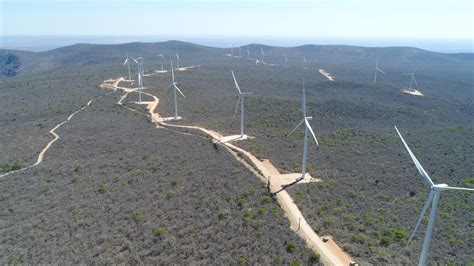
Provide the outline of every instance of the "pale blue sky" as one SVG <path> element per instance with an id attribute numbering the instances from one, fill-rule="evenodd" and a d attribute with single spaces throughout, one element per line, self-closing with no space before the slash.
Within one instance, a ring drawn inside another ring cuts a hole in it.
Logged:
<path id="1" fill-rule="evenodd" d="M 252 1 L 212 0 L 154 0 L 140 0 L 136 1 L 114 0 L 95 1 L 91 0 L 0 0 L 1 17 L 0 35 L 156 35 L 179 36 L 241 36 L 314 37 L 347 37 L 438 38 L 457 38 L 472 39 L 474 35 L 474 0 L 386 0 L 361 0 L 357 1 L 341 0 L 256 0 Z"/>

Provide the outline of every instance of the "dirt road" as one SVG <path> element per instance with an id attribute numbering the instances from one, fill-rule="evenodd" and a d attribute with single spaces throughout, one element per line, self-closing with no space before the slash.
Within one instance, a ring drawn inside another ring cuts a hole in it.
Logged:
<path id="1" fill-rule="evenodd" d="M 99 97 L 96 97 L 89 100 L 86 105 L 77 110 L 67 117 L 67 119 L 63 121 L 54 127 L 48 132 L 54 136 L 54 137 L 40 152 L 35 163 L 26 167 L 13 171 L 8 172 L 6 173 L 0 174 L 0 178 L 2 178 L 14 173 L 16 173 L 29 169 L 38 165 L 42 162 L 47 151 L 49 150 L 53 143 L 57 141 L 60 137 L 55 131 L 63 125 L 71 120 L 75 115 L 89 106 L 94 100 L 98 98 Z"/>

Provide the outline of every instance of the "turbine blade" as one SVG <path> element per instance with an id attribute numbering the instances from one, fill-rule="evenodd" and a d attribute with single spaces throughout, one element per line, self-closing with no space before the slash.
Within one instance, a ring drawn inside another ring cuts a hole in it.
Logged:
<path id="1" fill-rule="evenodd" d="M 416 80 L 414 74 L 412 76 L 413 82 L 414 80 L 415 85 L 418 85 Z"/>
<path id="2" fill-rule="evenodd" d="M 164 89 L 166 90 L 172 86 L 173 86 L 173 83 L 172 83 L 167 87 Z"/>
<path id="3" fill-rule="evenodd" d="M 126 65 L 127 61 L 128 63 L 128 58 L 124 61 L 123 65 Z"/>
<path id="4" fill-rule="evenodd" d="M 459 187 L 455 187 L 447 186 L 449 187 L 445 187 L 445 189 L 457 190 L 470 191 L 474 191 L 474 188 L 467 188 Z"/>
<path id="5" fill-rule="evenodd" d="M 302 123 L 306 120 L 304 119 L 300 121 L 295 128 L 291 131 L 290 132 L 288 135 L 289 137 L 301 124 L 302 126 Z"/>
<path id="6" fill-rule="evenodd" d="M 186 98 L 184 94 L 182 92 L 176 85 L 177 84 L 173 84 L 176 90 L 185 98 Z"/>
<path id="7" fill-rule="evenodd" d="M 239 92 L 239 94 L 243 94 L 242 93 L 238 84 L 235 76 L 233 70 L 231 70 L 232 75 L 235 83 L 235 85 Z"/>
<path id="8" fill-rule="evenodd" d="M 377 70 L 383 74 L 385 74 L 384 70 L 383 72 L 379 67 L 376 67 Z"/>
<path id="9" fill-rule="evenodd" d="M 318 146 L 319 146 L 319 144 L 314 132 L 311 126 L 306 118 L 304 120 L 306 125 L 308 128 L 315 141 Z"/>
<path id="10" fill-rule="evenodd" d="M 411 150 L 407 144 L 396 126 L 395 127 L 395 128 L 405 147 L 413 161 L 415 165 L 419 172 L 425 180 L 425 181 L 429 183 L 430 186 L 433 186 L 434 184 L 429 176 Z"/>
<path id="11" fill-rule="evenodd" d="M 420 215 L 414 230 L 411 235 L 406 245 L 407 246 L 409 245 L 415 234 L 419 226 L 420 225 L 426 211 L 432 201 L 434 195 L 433 191 L 430 191 L 428 198 L 420 213 Z"/>
<path id="12" fill-rule="evenodd" d="M 240 94 L 236 103 L 236 107 L 234 113 L 233 118 L 235 118 L 235 116 L 238 110 L 239 105 L 241 98 Z"/>
<path id="13" fill-rule="evenodd" d="M 136 63 L 138 64 L 140 62 L 136 61 L 138 60 L 133 57 L 131 57 L 135 62 Z"/>

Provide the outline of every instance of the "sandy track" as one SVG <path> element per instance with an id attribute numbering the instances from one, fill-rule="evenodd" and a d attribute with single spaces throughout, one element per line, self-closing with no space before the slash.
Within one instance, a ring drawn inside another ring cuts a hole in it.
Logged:
<path id="1" fill-rule="evenodd" d="M 333 81 L 334 81 L 334 79 L 331 74 L 324 69 L 319 69 L 319 72 L 327 78 L 328 80 Z"/>
<path id="2" fill-rule="evenodd" d="M 168 127 L 192 129 L 201 131 L 212 138 L 213 142 L 222 146 L 228 151 L 240 162 L 259 178 L 263 182 L 267 184 L 271 181 L 270 186 L 270 191 L 274 192 L 280 189 L 282 184 L 288 181 L 287 179 L 283 180 L 277 178 L 285 176 L 288 178 L 288 175 L 281 175 L 277 169 L 269 160 L 260 160 L 247 151 L 229 142 L 219 142 L 224 137 L 218 132 L 204 128 L 193 126 L 170 124 L 155 111 L 159 103 L 159 98 L 149 93 L 143 92 L 142 93 L 153 98 L 153 101 L 142 102 L 142 104 L 147 105 L 148 114 L 147 115 L 157 127 L 163 127 L 168 129 Z M 310 248 L 321 255 L 321 260 L 324 264 L 331 265 L 349 265 L 352 260 L 349 255 L 342 250 L 331 238 L 326 243 L 318 236 L 307 222 L 303 215 L 287 191 L 284 190 L 275 195 L 280 205 L 286 214 L 290 222 L 290 227 L 303 239 L 304 239 Z M 117 103 L 123 107 L 123 101 L 129 93 L 137 89 L 131 89 L 118 87 L 118 83 L 124 78 L 120 78 L 112 82 L 109 80 L 103 82 L 110 85 L 101 86 L 101 87 L 114 90 L 120 89 L 126 93 L 120 99 Z M 139 111 L 126 107 L 134 111 Z M 184 133 L 192 135 L 192 133 Z"/>
<path id="3" fill-rule="evenodd" d="M 8 172 L 0 175 L 0 179 L 11 174 L 20 172 L 29 169 L 38 165 L 42 162 L 47 151 L 49 150 L 53 143 L 57 141 L 60 137 L 55 131 L 63 125 L 71 120 L 75 115 L 89 106 L 90 106 L 92 102 L 102 96 L 98 96 L 93 98 L 88 101 L 86 105 L 77 110 L 67 117 L 67 119 L 63 121 L 54 127 L 48 132 L 54 136 L 54 137 L 40 152 L 35 163 L 26 167 L 13 171 Z M 104 96 L 108 94 L 103 95 Z"/>

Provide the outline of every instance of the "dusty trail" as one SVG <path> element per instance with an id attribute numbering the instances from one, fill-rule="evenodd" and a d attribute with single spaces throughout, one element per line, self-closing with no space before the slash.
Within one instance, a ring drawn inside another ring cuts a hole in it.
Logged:
<path id="1" fill-rule="evenodd" d="M 324 69 L 319 69 L 319 72 L 327 78 L 328 80 L 333 81 L 334 81 L 334 79 L 332 75 Z"/>
<path id="2" fill-rule="evenodd" d="M 63 125 L 71 120 L 75 115 L 89 106 L 95 100 L 106 95 L 108 95 L 108 92 L 107 94 L 100 96 L 95 97 L 89 100 L 86 105 L 77 110 L 67 117 L 67 119 L 63 121 L 50 130 L 49 133 L 53 135 L 54 137 L 40 152 L 35 163 L 26 167 L 13 171 L 8 172 L 1 174 L 0 173 L 0 178 L 2 178 L 11 174 L 21 172 L 28 169 L 32 168 L 38 165 L 43 161 L 45 153 L 49 150 L 53 143 L 57 141 L 60 137 L 55 131 Z"/>
<path id="3" fill-rule="evenodd" d="M 142 102 L 141 104 L 147 105 L 148 114 L 147 115 L 157 127 L 172 130 L 168 127 L 178 128 L 182 128 L 198 130 L 206 134 L 212 138 L 214 143 L 223 147 L 228 151 L 240 162 L 259 178 L 263 182 L 269 185 L 270 191 L 274 192 L 280 189 L 282 184 L 287 183 L 287 179 L 278 179 L 282 177 L 287 177 L 290 175 L 281 175 L 277 169 L 267 160 L 261 161 L 252 154 L 245 150 L 235 145 L 228 142 L 219 142 L 224 136 L 215 131 L 200 127 L 195 126 L 179 125 L 167 123 L 168 119 L 162 117 L 155 111 L 159 103 L 159 98 L 154 95 L 142 91 L 143 94 L 153 98 L 153 101 Z M 326 243 L 316 234 L 307 222 L 299 209 L 287 191 L 284 190 L 275 195 L 290 222 L 291 228 L 303 239 L 304 239 L 310 248 L 321 255 L 321 260 L 324 264 L 331 265 L 349 265 L 352 261 L 349 255 L 342 250 L 331 238 Z M 100 87 L 115 90 L 119 89 L 126 93 L 116 103 L 124 107 L 123 102 L 129 93 L 137 91 L 137 89 L 133 89 L 118 87 L 118 83 L 125 79 L 122 77 L 115 80 L 106 80 Z M 179 132 L 182 133 L 197 136 L 191 133 Z M 137 113 L 139 111 L 126 107 Z"/>

